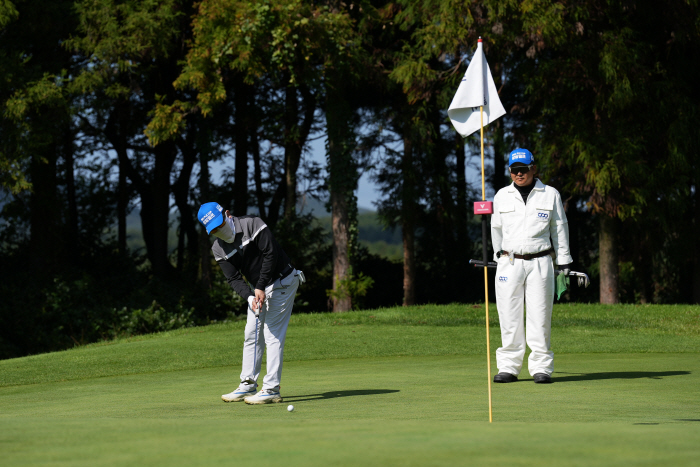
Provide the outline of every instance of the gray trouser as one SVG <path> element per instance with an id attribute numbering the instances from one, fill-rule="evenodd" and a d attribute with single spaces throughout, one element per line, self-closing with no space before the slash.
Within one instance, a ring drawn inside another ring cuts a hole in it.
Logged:
<path id="1" fill-rule="evenodd" d="M 256 318 L 252 308 L 248 308 L 243 351 L 241 379 L 241 386 L 248 389 L 256 387 L 261 368 L 261 363 L 264 347 L 267 347 L 267 372 L 263 382 L 263 389 L 279 390 L 282 370 L 284 345 L 288 326 L 294 302 L 295 294 L 300 282 L 299 277 L 300 272 L 295 270 L 288 276 L 282 280 L 277 280 L 265 290 L 266 300 L 262 307 L 257 325 L 258 333 L 256 347 Z"/>

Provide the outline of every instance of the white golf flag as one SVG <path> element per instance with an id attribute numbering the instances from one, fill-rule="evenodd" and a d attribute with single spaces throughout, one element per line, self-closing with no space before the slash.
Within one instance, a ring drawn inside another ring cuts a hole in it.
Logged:
<path id="1" fill-rule="evenodd" d="M 476 51 L 461 82 L 448 110 L 448 115 L 454 127 L 461 136 L 465 137 L 480 129 L 481 125 L 480 108 L 483 104 L 483 125 L 487 125 L 505 114 L 505 109 L 501 103 L 483 51 L 482 39 L 479 39 Z"/>

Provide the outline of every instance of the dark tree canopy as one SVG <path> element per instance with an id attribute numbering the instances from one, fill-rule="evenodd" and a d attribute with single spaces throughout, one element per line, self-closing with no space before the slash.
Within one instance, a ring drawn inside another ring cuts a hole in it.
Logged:
<path id="1" fill-rule="evenodd" d="M 0 268 L 0 359 L 126 335 L 234 319 L 245 304 L 228 289 L 209 252 L 210 241 L 195 218 L 199 203 L 216 200 L 240 215 L 251 212 L 263 218 L 310 281 L 300 290 L 297 311 L 323 311 L 417 303 L 474 302 L 484 299 L 480 271 L 468 269 L 468 259 L 481 257 L 481 228 L 468 207 L 481 191 L 468 176 L 480 150 L 478 137 L 459 138 L 445 114 L 480 37 L 507 115 L 486 128 L 488 195 L 508 184 L 505 159 L 512 147 L 526 146 L 536 155 L 541 177 L 564 195 L 576 268 L 587 271 L 598 287 L 571 291 L 567 301 L 700 303 L 700 211 L 698 138 L 700 95 L 692 67 L 700 58 L 700 7 L 693 1 L 533 0 L 311 2 L 304 0 L 235 1 L 135 0 L 0 1 Z M 359 214 L 356 193 L 359 177 L 367 171 L 380 192 L 373 214 Z M 402 259 L 371 253 L 362 233 L 371 226 L 381 225 Z M 309 153 L 314 137 L 326 141 L 326 163 L 314 162 Z M 326 207 L 307 215 L 300 208 L 311 199 Z"/>

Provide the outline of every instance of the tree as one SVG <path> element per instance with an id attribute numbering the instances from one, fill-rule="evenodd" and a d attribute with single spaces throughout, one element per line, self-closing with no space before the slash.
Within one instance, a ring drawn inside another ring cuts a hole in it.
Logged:
<path id="1" fill-rule="evenodd" d="M 503 19 L 506 38 L 521 49 L 507 74 L 522 77 L 524 99 L 518 105 L 524 119 L 529 119 L 529 137 L 539 158 L 540 168 L 566 192 L 587 197 L 588 209 L 599 218 L 601 302 L 608 303 L 618 302 L 619 223 L 634 223 L 651 211 L 649 206 L 661 200 L 665 203 L 675 202 L 679 193 L 689 193 L 691 182 L 686 176 L 675 176 L 681 167 L 691 167 L 694 153 L 687 145 L 689 129 L 698 123 L 690 96 L 695 95 L 688 74 L 679 71 L 689 57 L 697 56 L 698 8 L 690 2 L 669 2 L 652 6 L 636 2 L 628 3 L 594 1 L 568 6 L 558 2 L 544 1 L 529 5 L 509 1 L 493 7 L 497 17 Z"/>
<path id="2" fill-rule="evenodd" d="M 166 141 L 150 147 L 141 132 L 146 128 L 149 112 L 158 112 L 157 104 L 173 103 L 179 97 L 172 84 L 180 72 L 178 63 L 183 57 L 187 35 L 189 2 L 172 0 L 166 2 L 146 1 L 105 2 L 86 1 L 77 3 L 76 7 L 80 20 L 80 34 L 68 41 L 67 46 L 83 56 L 83 71 L 72 82 L 72 87 L 83 94 L 98 93 L 111 101 L 111 106 L 105 109 L 109 115 L 101 119 L 105 126 L 100 130 L 117 154 L 120 172 L 124 171 L 140 198 L 143 235 L 153 274 L 162 280 L 174 275 L 174 268 L 170 262 L 167 242 L 170 210 L 171 175 L 181 148 L 173 141 Z M 184 170 L 191 170 L 194 155 L 185 153 Z M 191 218 L 191 211 L 180 201 L 181 219 Z M 189 229 L 191 241 L 193 225 L 183 224 Z"/>
<path id="3" fill-rule="evenodd" d="M 400 2 L 395 6 L 396 38 L 401 39 L 389 47 L 390 79 L 402 87 L 403 95 L 394 108 L 394 118 L 401 123 L 395 126 L 403 140 L 403 163 L 399 166 L 404 177 L 396 186 L 401 186 L 401 207 L 394 215 L 400 220 L 404 241 L 404 304 L 413 304 L 415 299 L 414 285 L 418 267 L 415 248 L 415 230 L 420 225 L 426 235 L 437 235 L 440 240 L 436 245 L 428 241 L 418 250 L 425 259 L 422 269 L 453 291 L 451 284 L 460 280 L 470 247 L 467 231 L 468 214 L 466 204 L 468 187 L 465 178 L 465 144 L 461 139 L 455 140 L 453 129 L 446 126 L 446 110 L 463 72 L 463 60 L 477 36 L 474 25 L 482 21 L 482 8 L 478 5 L 439 0 L 427 2 Z M 391 184 L 388 172 L 380 176 L 380 182 Z M 383 210 L 385 219 L 390 211 L 385 203 Z"/>
<path id="4" fill-rule="evenodd" d="M 266 213 L 260 213 L 274 227 L 283 198 L 285 218 L 290 221 L 296 210 L 297 173 L 302 152 L 312 127 L 318 94 L 325 89 L 327 99 L 330 94 L 345 100 L 340 86 L 347 77 L 333 76 L 333 68 L 342 67 L 354 50 L 349 45 L 354 34 L 348 15 L 339 10 L 294 0 L 279 2 L 247 3 L 221 0 L 200 4 L 194 27 L 193 45 L 184 70 L 177 83 L 180 88 L 190 87 L 197 92 L 196 101 L 188 104 L 176 103 L 162 110 L 162 118 L 155 120 L 149 129 L 153 142 L 169 137 L 165 130 L 177 131 L 184 113 L 194 109 L 206 116 L 227 98 L 226 76 L 229 71 L 249 86 L 258 81 L 271 84 L 268 96 L 272 98 L 269 127 L 274 128 L 277 115 L 281 114 L 282 137 L 268 136 L 271 143 L 284 147 L 284 177 L 274 192 Z M 355 148 L 345 136 L 337 136 L 347 131 L 349 111 L 344 110 L 342 101 L 333 101 L 333 105 L 326 108 L 329 136 L 331 203 L 335 206 L 334 213 L 340 221 L 334 235 L 337 255 L 347 250 L 341 230 L 347 225 L 345 210 L 347 187 L 335 179 L 350 168 L 345 162 L 336 165 L 337 157 L 343 158 Z M 341 279 L 346 273 L 341 260 L 337 274 Z M 256 192 L 260 194 L 260 180 L 256 174 Z M 257 174 L 259 161 L 254 153 Z M 280 105 L 275 105 L 275 97 L 280 97 Z M 236 145 L 246 144 L 241 137 Z M 258 147 L 257 136 L 253 146 Z"/>

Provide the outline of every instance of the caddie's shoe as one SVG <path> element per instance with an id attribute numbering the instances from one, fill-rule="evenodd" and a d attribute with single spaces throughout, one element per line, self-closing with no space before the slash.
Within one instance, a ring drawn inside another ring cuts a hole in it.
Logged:
<path id="1" fill-rule="evenodd" d="M 264 389 L 257 393 L 257 394 L 246 397 L 244 400 L 246 404 L 257 405 L 262 404 L 275 403 L 279 403 L 283 402 L 283 399 L 278 391 Z"/>
<path id="2" fill-rule="evenodd" d="M 506 383 L 517 382 L 518 380 L 517 376 L 514 375 L 509 373 L 503 372 L 501 372 L 494 376 L 493 382 L 498 383 Z"/>
<path id="3" fill-rule="evenodd" d="M 224 402 L 234 402 L 243 401 L 246 397 L 250 396 L 255 395 L 256 391 L 255 387 L 248 389 L 243 388 L 245 387 L 239 387 L 232 392 L 228 394 L 222 395 L 221 397 Z"/>
<path id="4" fill-rule="evenodd" d="M 545 373 L 536 373 L 533 377 L 534 382 L 540 384 L 551 384 L 552 382 L 551 376 Z"/>

